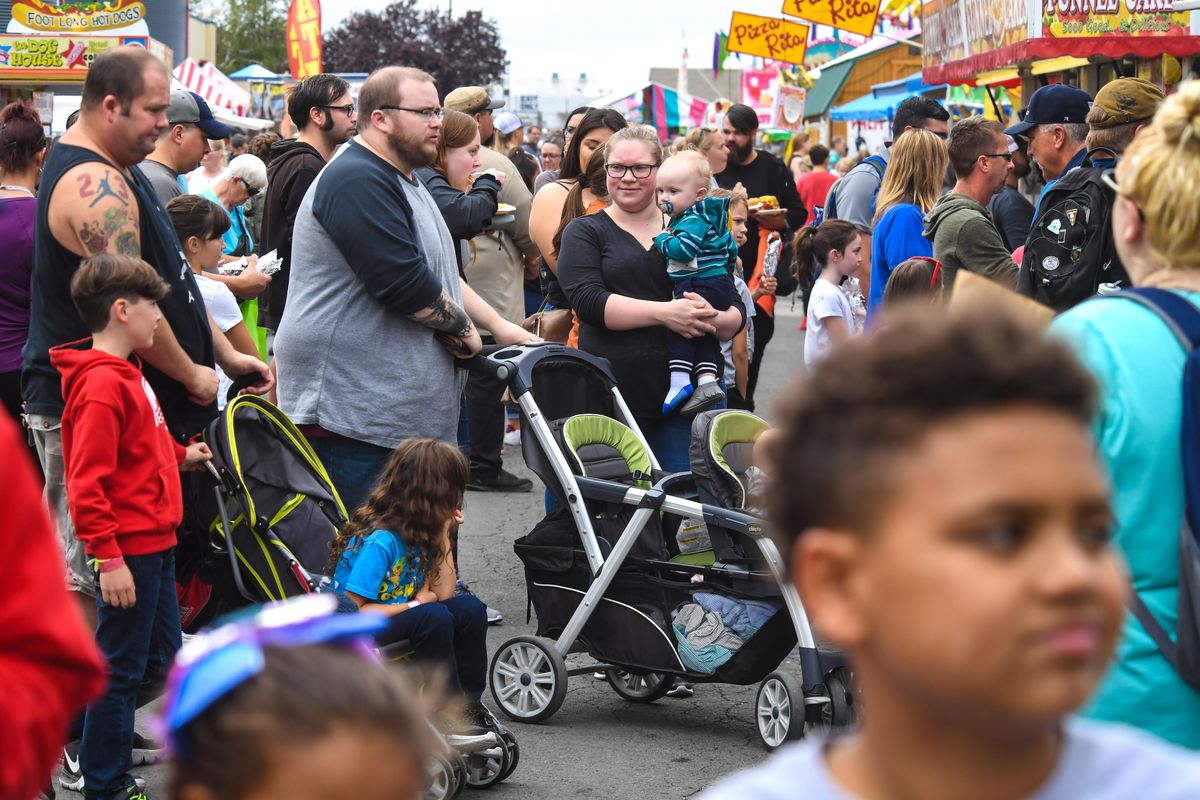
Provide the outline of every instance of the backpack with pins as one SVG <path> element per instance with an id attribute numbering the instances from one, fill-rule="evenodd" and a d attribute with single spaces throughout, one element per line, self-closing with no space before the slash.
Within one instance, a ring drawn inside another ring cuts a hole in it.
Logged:
<path id="1" fill-rule="evenodd" d="M 1093 154 L 1100 152 L 1116 154 L 1106 148 L 1098 148 L 1088 152 L 1085 164 L 1063 175 L 1041 198 L 1039 213 L 1029 235 L 1021 265 L 1018 287 L 1019 292 L 1061 312 L 1097 294 L 1100 284 L 1130 285 L 1129 278 L 1116 252 L 1110 227 L 1113 193 L 1102 180 L 1102 170 L 1091 166 Z"/>

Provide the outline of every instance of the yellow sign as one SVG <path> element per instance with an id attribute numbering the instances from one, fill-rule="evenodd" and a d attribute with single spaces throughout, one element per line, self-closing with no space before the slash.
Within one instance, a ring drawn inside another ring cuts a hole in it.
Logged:
<path id="1" fill-rule="evenodd" d="M 728 51 L 797 64 L 803 63 L 809 32 L 809 26 L 780 19 L 738 12 L 733 12 L 728 38 Z"/>
<path id="2" fill-rule="evenodd" d="M 286 33 L 290 73 L 293 78 L 299 80 L 322 72 L 321 6 L 319 0 L 292 0 L 289 7 L 288 24 Z"/>
<path id="3" fill-rule="evenodd" d="M 12 5 L 12 18 L 30 29 L 55 33 L 89 34 L 97 31 L 126 27 L 145 20 L 147 7 L 139 0 L 110 0 L 95 3 L 74 5 L 69 3 L 61 7 L 49 5 L 41 0 L 16 0 Z"/>
<path id="4" fill-rule="evenodd" d="M 94 58 L 109 49 L 129 43 L 127 39 L 136 37 L 91 37 L 14 35 L 0 34 L 0 79 L 19 80 L 64 80 L 83 81 Z"/>
<path id="5" fill-rule="evenodd" d="M 845 31 L 868 37 L 873 36 L 880 11 L 880 0 L 784 0 L 782 10 L 784 14 L 811 22 L 830 26 Z"/>

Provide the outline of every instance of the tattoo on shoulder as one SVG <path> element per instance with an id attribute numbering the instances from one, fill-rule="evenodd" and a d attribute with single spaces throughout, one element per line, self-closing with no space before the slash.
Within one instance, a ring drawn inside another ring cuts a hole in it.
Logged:
<path id="1" fill-rule="evenodd" d="M 84 199 L 92 198 L 89 208 L 94 206 L 106 197 L 114 197 L 124 206 L 128 206 L 128 188 L 126 183 L 120 175 L 115 176 L 115 189 L 113 185 L 113 173 L 109 170 L 105 170 L 104 174 L 93 189 L 93 175 L 85 173 L 76 177 L 79 184 L 79 196 Z"/>
<path id="2" fill-rule="evenodd" d="M 464 337 L 470 334 L 473 329 L 473 325 L 465 310 L 455 303 L 444 290 L 437 300 L 429 307 L 410 315 L 409 318 L 425 326 L 455 337 Z"/>
<path id="3" fill-rule="evenodd" d="M 93 219 L 84 223 L 79 233 L 81 243 L 88 252 L 93 254 L 107 252 L 115 234 L 116 253 L 126 255 L 140 255 L 140 249 L 136 233 L 128 228 L 131 221 L 128 212 L 123 208 L 110 208 L 105 211 L 102 219 Z"/>

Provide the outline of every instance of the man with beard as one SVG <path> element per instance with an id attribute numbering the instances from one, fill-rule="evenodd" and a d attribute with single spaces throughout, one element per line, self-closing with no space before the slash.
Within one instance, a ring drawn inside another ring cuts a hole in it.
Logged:
<path id="1" fill-rule="evenodd" d="M 747 396 L 736 403 L 748 410 L 754 411 L 754 394 L 763 354 L 773 334 L 774 324 L 773 318 L 774 300 L 773 290 L 764 293 L 761 286 L 760 230 L 777 231 L 783 238 L 786 251 L 780 258 L 780 273 L 785 272 L 790 261 L 790 233 L 802 227 L 807 219 L 807 212 L 797 190 L 792 173 L 782 161 L 767 151 L 755 149 L 754 145 L 759 123 L 756 111 L 742 103 L 729 107 L 722 125 L 729 157 L 726 168 L 714 178 L 722 189 L 732 189 L 740 183 L 750 198 L 772 195 L 779 201 L 776 208 L 753 213 L 747 223 L 747 237 L 739 252 L 747 283 L 752 289 L 757 308 L 753 317 L 755 350 L 748 369 Z"/>
<path id="2" fill-rule="evenodd" d="M 1007 176 L 1005 186 L 992 199 L 988 207 L 1006 248 L 1011 252 L 1024 245 L 1029 234 L 1033 219 L 1034 209 L 1032 204 L 1026 196 L 1019 191 L 1019 181 L 1031 172 L 1031 166 L 1028 154 L 1022 140 L 1010 136 L 1008 145 L 1012 160 L 1012 169 Z"/>
<path id="3" fill-rule="evenodd" d="M 358 91 L 359 134 L 320 174 L 306 193 L 296 218 L 289 297 L 275 342 L 281 407 L 309 437 L 349 509 L 363 504 L 394 447 L 407 438 L 422 437 L 456 442 L 461 387 L 454 360 L 478 354 L 482 344 L 475 322 L 494 332 L 502 345 L 518 341 L 510 326 L 459 277 L 454 244 L 435 201 L 413 173 L 434 160 L 443 113 L 432 76 L 411 67 L 386 67 L 373 73 Z M 522 340 L 533 338 L 518 329 Z"/>
<path id="4" fill-rule="evenodd" d="M 293 229 L 301 203 L 309 187 L 336 149 L 355 134 L 356 112 L 348 83 L 335 75 L 322 73 L 302 80 L 291 91 L 288 98 L 288 114 L 298 131 L 296 138 L 279 141 L 271 148 L 267 174 L 268 180 L 263 209 L 262 234 L 259 252 L 268 253 L 274 250 L 283 261 L 280 269 L 259 299 L 259 324 L 271 332 L 277 330 L 285 307 L 292 256 Z"/>

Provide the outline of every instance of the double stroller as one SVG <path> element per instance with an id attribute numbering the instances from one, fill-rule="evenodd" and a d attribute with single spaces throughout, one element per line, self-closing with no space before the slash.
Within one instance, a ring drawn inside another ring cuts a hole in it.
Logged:
<path id="1" fill-rule="evenodd" d="M 331 579 L 326 573 L 330 544 L 349 519 L 330 477 L 309 443 L 283 412 L 262 397 L 232 395 L 239 388 L 236 383 L 226 408 L 203 434 L 214 456 L 207 468 L 207 486 L 192 482 L 189 517 L 177 553 L 177 592 L 180 599 L 181 621 L 184 633 L 195 633 L 222 615 L 246 606 L 274 602 L 327 589 Z M 425 800 L 444 800 L 458 796 L 465 787 L 488 788 L 509 777 L 517 766 L 520 751 L 514 736 L 498 722 L 479 735 L 436 735 L 443 745 L 441 754 L 428 766 L 430 784 Z M 401 660 L 412 652 L 405 642 L 392 642 L 380 652 L 386 660 Z"/>
<path id="2" fill-rule="evenodd" d="M 500 645 L 489 666 L 489 685 L 499 709 L 513 720 L 533 723 L 548 719 L 562 707 L 569 677 L 603 671 L 615 693 L 632 702 L 652 702 L 668 693 L 676 678 L 695 683 L 759 684 L 754 712 L 760 739 L 770 750 L 815 728 L 852 725 L 856 711 L 850 671 L 838 652 L 817 647 L 799 596 L 786 578 L 786 567 L 760 519 L 744 511 L 753 443 L 767 423 L 743 411 L 712 411 L 694 420 L 690 473 L 665 475 L 625 403 L 606 360 L 553 343 L 503 348 L 485 358 L 486 369 L 507 383 L 521 410 L 524 458 L 561 505 L 513 545 L 524 566 L 529 599 L 537 618 L 537 636 L 517 636 Z M 717 640 L 729 646 L 693 648 L 691 621 L 705 620 L 712 625 L 741 616 L 738 637 L 725 629 Z M 682 553 L 676 530 L 682 521 L 685 531 L 705 528 L 711 547 Z M 598 663 L 568 668 L 566 655 L 584 651 Z"/>

